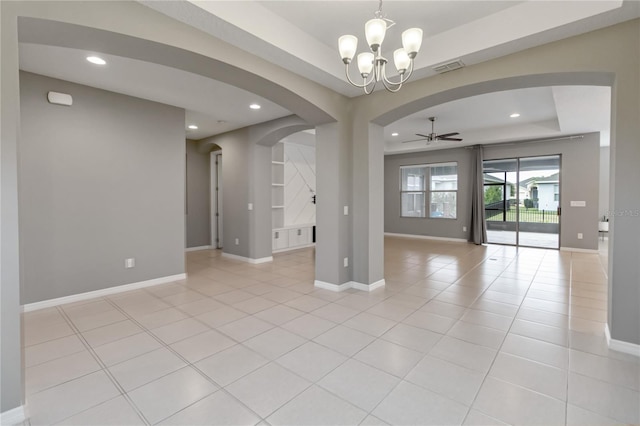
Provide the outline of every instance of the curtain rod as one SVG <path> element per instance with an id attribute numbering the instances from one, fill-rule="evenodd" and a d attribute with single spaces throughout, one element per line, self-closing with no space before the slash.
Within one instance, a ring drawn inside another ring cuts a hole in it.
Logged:
<path id="1" fill-rule="evenodd" d="M 554 138 L 538 139 L 525 140 L 516 142 L 511 142 L 501 143 L 499 142 L 487 144 L 478 144 L 484 147 L 490 147 L 488 148 L 499 146 L 508 146 L 524 144 L 531 143 L 535 143 L 551 141 L 566 140 L 583 139 L 585 135 L 571 135 L 573 136 L 558 137 Z M 465 146 L 465 149 L 472 149 L 475 145 Z"/>

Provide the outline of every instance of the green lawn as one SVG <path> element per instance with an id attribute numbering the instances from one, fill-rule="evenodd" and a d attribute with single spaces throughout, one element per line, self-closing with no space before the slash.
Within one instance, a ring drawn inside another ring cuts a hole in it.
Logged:
<path id="1" fill-rule="evenodd" d="M 543 223 L 559 223 L 559 217 L 556 211 L 543 211 L 535 209 L 530 209 L 520 208 L 520 222 Z M 503 221 L 503 212 L 495 212 L 487 212 L 486 221 Z M 516 208 L 514 207 L 508 210 L 506 216 L 506 221 L 511 222 L 516 222 Z"/>

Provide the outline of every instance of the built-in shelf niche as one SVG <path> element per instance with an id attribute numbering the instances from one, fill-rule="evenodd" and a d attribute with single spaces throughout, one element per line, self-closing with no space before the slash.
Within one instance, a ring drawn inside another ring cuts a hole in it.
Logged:
<path id="1" fill-rule="evenodd" d="M 285 218 L 284 207 L 284 156 L 284 144 L 280 142 L 272 147 L 272 191 L 272 228 L 274 229 L 283 227 Z"/>

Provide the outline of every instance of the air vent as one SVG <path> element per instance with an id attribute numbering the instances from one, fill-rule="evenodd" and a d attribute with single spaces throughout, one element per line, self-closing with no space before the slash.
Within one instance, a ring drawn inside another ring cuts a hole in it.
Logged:
<path id="1" fill-rule="evenodd" d="M 458 69 L 462 68 L 465 66 L 463 62 L 459 59 L 433 67 L 434 71 L 441 74 L 444 73 Z"/>

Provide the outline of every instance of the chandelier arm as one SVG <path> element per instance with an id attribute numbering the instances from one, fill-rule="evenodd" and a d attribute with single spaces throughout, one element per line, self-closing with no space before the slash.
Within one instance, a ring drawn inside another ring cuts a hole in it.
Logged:
<path id="1" fill-rule="evenodd" d="M 375 80 L 371 80 L 373 81 L 373 85 L 371 85 L 370 88 L 370 90 L 366 90 L 368 89 L 366 88 L 370 86 L 367 86 L 364 87 L 364 91 L 365 95 L 370 95 L 374 90 L 376 85 L 376 81 Z"/>
<path id="2" fill-rule="evenodd" d="M 399 91 L 403 84 L 407 79 L 403 79 L 401 75 L 400 80 L 399 82 L 394 82 L 388 79 L 386 75 L 386 68 L 383 68 L 382 73 L 382 80 L 384 85 L 387 90 L 394 93 Z M 396 86 L 398 87 L 393 87 L 391 86 Z"/>
<path id="3" fill-rule="evenodd" d="M 358 84 L 353 81 L 350 77 L 349 72 L 349 64 L 345 64 L 345 72 L 348 82 L 352 85 L 358 88 L 361 88 L 366 90 L 366 87 L 370 85 L 372 81 L 375 81 L 373 77 L 373 74 L 371 80 L 367 83 L 365 78 L 365 84 Z"/>
<path id="4" fill-rule="evenodd" d="M 400 78 L 400 82 L 395 82 L 391 80 L 386 77 L 386 73 L 384 69 L 383 70 L 382 80 L 384 85 L 387 90 L 394 93 L 399 91 L 403 84 L 408 81 L 412 74 L 414 68 L 413 65 L 413 59 L 410 63 L 409 71 L 404 73 Z M 391 86 L 398 86 L 394 87 Z"/>

